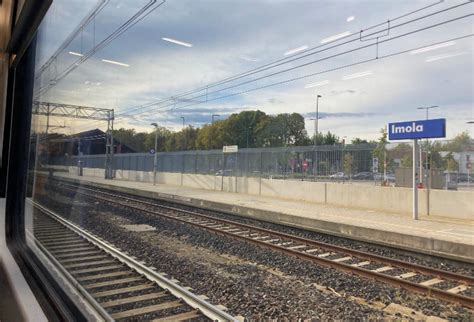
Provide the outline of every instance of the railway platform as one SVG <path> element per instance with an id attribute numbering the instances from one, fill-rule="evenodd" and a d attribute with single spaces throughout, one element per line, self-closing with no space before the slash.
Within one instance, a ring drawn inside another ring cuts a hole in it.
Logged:
<path id="1" fill-rule="evenodd" d="M 67 173 L 58 172 L 54 175 L 65 180 L 147 197 L 163 199 L 199 207 L 248 217 L 353 239 L 383 245 L 390 246 L 428 255 L 433 255 L 470 263 L 474 263 L 474 220 L 429 216 L 421 216 L 419 220 L 415 221 L 407 214 L 397 214 L 371 210 L 358 209 L 294 200 L 288 200 L 270 197 L 200 189 L 179 186 L 159 184 L 155 186 L 150 183 L 130 181 L 110 180 L 94 177 L 80 177 Z"/>

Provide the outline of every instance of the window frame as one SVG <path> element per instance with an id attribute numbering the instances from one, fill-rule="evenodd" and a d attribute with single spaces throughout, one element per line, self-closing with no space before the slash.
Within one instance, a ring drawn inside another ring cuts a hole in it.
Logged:
<path id="1" fill-rule="evenodd" d="M 86 321 L 86 317 L 73 301 L 69 297 L 61 285 L 55 280 L 36 254 L 27 244 L 25 236 L 25 205 L 27 193 L 28 161 L 32 112 L 36 50 L 36 32 L 53 0 L 38 1 L 26 0 L 13 28 L 10 41 L 7 47 L 7 53 L 12 57 L 8 71 L 8 80 L 6 97 L 6 117 L 4 129 L 4 150 L 9 153 L 2 155 L 5 159 L 1 170 L 6 171 L 2 177 L 0 184 L 6 188 L 5 228 L 6 245 L 25 278 L 37 300 L 49 320 L 54 321 L 72 320 L 79 321 Z M 18 1 L 14 1 L 13 16 L 17 16 Z"/>

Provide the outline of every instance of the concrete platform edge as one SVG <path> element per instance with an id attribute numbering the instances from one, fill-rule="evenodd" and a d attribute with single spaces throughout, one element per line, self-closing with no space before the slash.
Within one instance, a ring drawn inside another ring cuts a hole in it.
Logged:
<path id="1" fill-rule="evenodd" d="M 180 203 L 197 207 L 209 210 L 216 210 L 229 214 L 242 216 L 265 221 L 337 236 L 370 243 L 396 248 L 412 252 L 436 256 L 453 260 L 474 264 L 474 246 L 466 244 L 447 241 L 387 231 L 378 230 L 369 228 L 346 224 L 337 223 L 329 221 L 292 215 L 283 213 L 212 201 L 194 198 L 184 197 L 178 195 L 137 189 L 133 188 L 100 183 L 77 179 L 61 177 L 61 180 L 78 183 L 81 182 L 90 186 L 109 189 L 114 191 Z M 365 236 L 371 236 L 369 239 Z"/>

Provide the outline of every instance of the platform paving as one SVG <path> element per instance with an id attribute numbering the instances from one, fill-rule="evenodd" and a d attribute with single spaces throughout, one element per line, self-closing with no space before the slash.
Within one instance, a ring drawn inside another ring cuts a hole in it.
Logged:
<path id="1" fill-rule="evenodd" d="M 423 216 L 417 221 L 413 220 L 410 215 L 389 213 L 371 210 L 358 209 L 294 200 L 287 200 L 261 196 L 199 189 L 177 186 L 158 184 L 154 186 L 150 183 L 114 180 L 110 180 L 94 177 L 80 177 L 66 173 L 54 174 L 63 178 L 124 192 L 146 196 L 171 200 L 183 203 L 269 221 L 326 233 L 379 244 L 392 246 L 404 249 L 474 263 L 474 220 L 427 216 Z"/>

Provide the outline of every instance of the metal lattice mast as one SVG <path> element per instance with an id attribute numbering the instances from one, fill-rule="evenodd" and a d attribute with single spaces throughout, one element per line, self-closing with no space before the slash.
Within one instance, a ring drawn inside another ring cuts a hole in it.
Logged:
<path id="1" fill-rule="evenodd" d="M 49 116 L 64 117 L 107 121 L 106 146 L 105 179 L 111 179 L 114 177 L 113 166 L 113 157 L 114 153 L 113 134 L 114 109 L 109 109 L 67 104 L 34 101 L 32 109 L 33 114 L 46 116 L 49 123 Z"/>
<path id="2" fill-rule="evenodd" d="M 106 135 L 106 150 L 105 173 L 105 178 L 108 179 L 113 179 L 114 176 L 113 165 L 114 146 L 113 131 L 114 112 L 112 109 L 110 112 L 109 110 L 108 125 Z"/>

